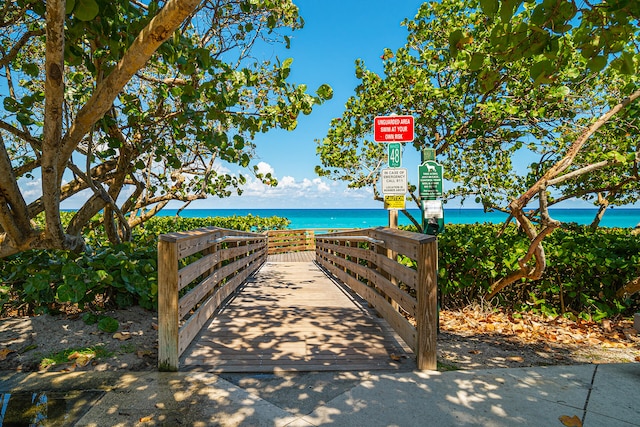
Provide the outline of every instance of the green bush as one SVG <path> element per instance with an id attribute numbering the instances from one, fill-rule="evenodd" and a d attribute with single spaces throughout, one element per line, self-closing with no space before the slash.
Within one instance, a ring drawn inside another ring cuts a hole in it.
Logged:
<path id="1" fill-rule="evenodd" d="M 96 247 L 95 252 L 78 254 L 64 251 L 28 251 L 3 260 L 0 275 L 4 284 L 9 287 L 9 296 L 4 302 L 3 311 L 12 306 L 16 308 L 22 307 L 25 313 L 41 313 L 55 309 L 57 305 L 68 303 L 77 304 L 80 309 L 98 302 L 111 304 L 121 308 L 137 304 L 148 309 L 154 308 L 157 300 L 157 248 L 125 243 L 121 245 Z"/>
<path id="2" fill-rule="evenodd" d="M 98 305 L 124 308 L 136 304 L 148 309 L 155 309 L 157 305 L 157 239 L 160 234 L 212 226 L 247 231 L 263 231 L 269 229 L 287 228 L 289 220 L 277 217 L 263 218 L 250 215 L 246 217 L 186 218 L 154 217 L 143 226 L 135 229 L 133 241 L 115 245 L 108 244 L 102 233 L 90 230 L 86 233 L 87 251 L 82 254 L 62 251 L 28 251 L 3 259 L 0 263 L 0 316 L 12 308 L 27 315 L 55 311 L 65 304 L 75 304 L 81 309 Z"/>
<path id="3" fill-rule="evenodd" d="M 542 278 L 533 282 L 523 280 L 507 287 L 496 296 L 495 304 L 518 310 L 531 310 L 551 315 L 567 314 L 598 319 L 619 314 L 629 314 L 638 308 L 639 302 L 637 297 L 624 300 L 617 299 L 615 295 L 618 289 L 640 275 L 640 239 L 630 234 L 628 229 L 600 229 L 594 232 L 585 227 L 573 225 L 557 230 L 543 241 L 548 265 Z M 529 243 L 526 237 L 513 226 L 508 226 L 502 235 L 498 235 L 503 226 L 491 224 L 475 224 L 471 225 L 448 225 L 445 233 L 438 236 L 439 259 L 439 285 L 444 307 L 457 307 L 479 301 L 495 281 L 517 268 L 517 260 L 526 253 Z"/>
<path id="4" fill-rule="evenodd" d="M 212 226 L 249 231 L 286 228 L 290 222 L 284 218 L 262 218 L 249 215 L 245 217 L 211 218 L 190 218 L 156 217 L 134 231 L 134 242 L 117 245 L 108 245 L 99 232 L 87 232 L 89 251 L 81 254 L 58 251 L 28 251 L 0 261 L 0 315 L 12 308 L 27 314 L 57 310 L 61 304 L 75 304 L 82 308 L 98 304 L 122 307 L 138 304 L 145 308 L 154 309 L 157 304 L 157 237 L 161 234 Z M 531 310 L 551 315 L 567 314 L 598 319 L 619 314 L 628 314 L 640 308 L 639 297 L 622 300 L 615 298 L 616 291 L 640 274 L 640 238 L 630 235 L 629 229 L 602 229 L 592 232 L 587 227 L 571 226 L 555 231 L 543 241 L 548 264 L 542 279 L 534 282 L 522 281 L 511 285 L 498 294 L 493 303 L 515 310 Z M 445 233 L 438 236 L 439 258 L 439 285 L 444 307 L 456 308 L 480 301 L 493 282 L 517 268 L 517 260 L 527 252 L 528 240 L 515 226 L 510 226 L 498 237 L 502 225 L 475 224 L 471 225 L 448 225 Z"/>

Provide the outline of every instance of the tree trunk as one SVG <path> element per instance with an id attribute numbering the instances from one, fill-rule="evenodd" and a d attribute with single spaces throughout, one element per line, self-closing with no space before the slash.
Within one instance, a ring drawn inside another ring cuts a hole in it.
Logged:
<path id="1" fill-rule="evenodd" d="M 607 199 L 603 198 L 599 195 L 600 202 L 598 211 L 590 225 L 590 229 L 593 231 L 597 230 L 609 204 Z"/>
<path id="2" fill-rule="evenodd" d="M 45 212 L 47 237 L 51 238 L 53 243 L 62 246 L 64 235 L 60 219 L 60 185 L 66 161 L 59 167 L 58 155 L 62 147 L 62 126 L 64 91 L 64 36 L 65 0 L 51 0 L 46 2 L 46 36 L 45 59 L 45 83 L 44 87 L 45 97 L 44 130 L 43 128 L 44 139 L 41 163 L 42 187 L 42 198 Z"/>
<path id="3" fill-rule="evenodd" d="M 640 292 L 640 277 L 637 277 L 618 290 L 616 294 L 617 298 L 628 298 L 635 294 L 635 293 Z"/>

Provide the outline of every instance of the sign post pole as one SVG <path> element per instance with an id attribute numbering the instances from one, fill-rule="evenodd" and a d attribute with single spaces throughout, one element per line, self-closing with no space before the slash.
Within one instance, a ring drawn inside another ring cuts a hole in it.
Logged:
<path id="1" fill-rule="evenodd" d="M 419 192 L 421 200 L 423 234 L 434 235 L 444 232 L 444 211 L 441 198 L 443 189 L 442 182 L 442 166 L 436 162 L 436 149 L 424 149 L 421 154 L 421 159 L 422 163 L 419 167 Z M 437 333 L 440 334 L 440 327 L 439 316 L 441 304 L 441 293 L 439 285 L 436 280 L 437 294 L 437 308 L 436 315 Z"/>

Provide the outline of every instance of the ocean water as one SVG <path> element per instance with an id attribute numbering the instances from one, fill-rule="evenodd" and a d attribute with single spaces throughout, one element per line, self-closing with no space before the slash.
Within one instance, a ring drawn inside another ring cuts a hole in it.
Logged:
<path id="1" fill-rule="evenodd" d="M 388 225 L 388 211 L 381 209 L 186 209 L 181 212 L 182 217 L 209 217 L 244 216 L 248 214 L 263 217 L 279 216 L 290 219 L 290 229 L 315 228 L 321 229 L 332 228 L 367 228 Z M 507 215 L 501 212 L 492 212 L 486 213 L 481 209 L 445 209 L 444 219 L 446 224 L 501 223 L 506 220 Z M 601 223 L 602 227 L 634 227 L 640 223 L 640 209 L 629 209 L 615 208 L 607 211 Z M 553 209 L 549 211 L 553 218 L 563 222 L 574 222 L 587 225 L 591 223 L 597 212 L 595 209 Z M 398 216 L 399 225 L 408 225 L 412 223 L 400 212 Z M 174 216 L 177 210 L 173 209 L 165 209 L 160 212 L 160 216 Z M 410 211 L 419 222 L 421 213 L 417 208 Z"/>

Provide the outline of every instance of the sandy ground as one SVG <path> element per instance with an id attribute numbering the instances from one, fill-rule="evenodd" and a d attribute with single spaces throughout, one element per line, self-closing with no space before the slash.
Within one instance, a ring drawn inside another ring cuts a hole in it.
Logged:
<path id="1" fill-rule="evenodd" d="M 78 314 L 71 317 L 46 315 L 31 317 L 8 318 L 0 319 L 0 370 L 31 371 L 43 370 L 40 365 L 43 358 L 55 353 L 71 349 L 80 349 L 90 347 L 101 346 L 111 355 L 97 359 L 73 358 L 66 363 L 51 366 L 45 369 L 51 371 L 70 370 L 119 370 L 138 371 L 155 369 L 157 362 L 157 314 L 136 306 L 129 309 L 99 313 L 100 316 L 108 316 L 117 319 L 120 327 L 114 334 L 101 331 L 96 324 L 86 324 Z"/>
<path id="2" fill-rule="evenodd" d="M 442 311 L 440 319 L 440 334 L 438 338 L 438 360 L 442 369 L 473 369 L 590 363 L 603 363 L 640 362 L 640 337 L 629 320 L 599 324 L 588 322 L 573 322 L 562 319 L 543 319 L 533 316 L 515 319 L 505 313 L 485 313 L 470 309 L 458 311 Z M 45 315 L 41 316 L 0 319 L 0 370 L 27 371 L 83 371 L 87 370 L 108 371 L 142 371 L 157 369 L 157 314 L 136 306 L 129 309 L 103 313 L 118 320 L 120 327 L 116 333 L 101 332 L 95 324 L 87 325 L 78 314 L 70 317 Z M 41 366 L 42 359 L 56 352 L 102 345 L 110 355 L 96 359 L 79 357 L 45 368 Z"/>

